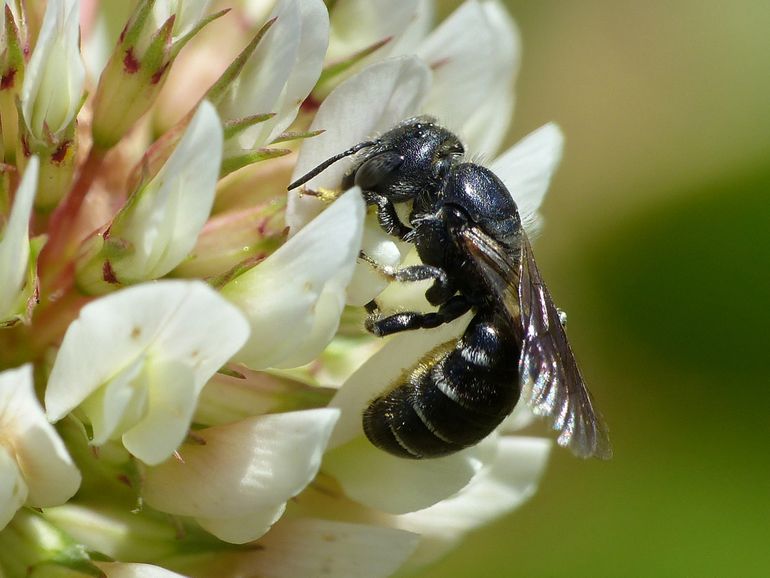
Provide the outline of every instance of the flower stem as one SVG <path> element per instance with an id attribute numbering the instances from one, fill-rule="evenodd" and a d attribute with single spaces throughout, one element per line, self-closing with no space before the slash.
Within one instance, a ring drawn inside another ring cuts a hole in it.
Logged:
<path id="1" fill-rule="evenodd" d="M 84 199 L 98 173 L 104 159 L 105 151 L 93 146 L 85 162 L 81 166 L 74 184 L 68 194 L 52 215 L 49 227 L 49 237 L 41 254 L 39 263 L 41 295 L 46 296 L 65 291 L 72 282 L 74 273 L 74 259 L 82 239 L 75 227 Z"/>

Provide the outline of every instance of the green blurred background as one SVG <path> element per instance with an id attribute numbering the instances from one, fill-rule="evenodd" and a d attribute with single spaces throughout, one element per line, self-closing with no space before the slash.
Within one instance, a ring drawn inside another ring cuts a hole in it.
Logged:
<path id="1" fill-rule="evenodd" d="M 490 576 L 559 577 L 770 577 L 770 197 L 770 2 L 701 0 L 647 1 L 585 0 L 581 2 L 511 0 L 507 2 L 521 30 L 524 53 L 511 143 L 551 119 L 559 123 L 567 136 L 565 156 L 545 204 L 546 227 L 534 250 L 557 303 L 569 313 L 571 340 L 591 388 L 610 425 L 616 456 L 608 463 L 579 461 L 557 448 L 536 497 L 512 515 L 475 534 L 445 560 L 422 574 L 422 578 Z"/>

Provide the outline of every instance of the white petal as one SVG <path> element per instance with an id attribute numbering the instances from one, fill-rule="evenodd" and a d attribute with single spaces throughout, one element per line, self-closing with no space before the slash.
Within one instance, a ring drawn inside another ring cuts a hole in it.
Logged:
<path id="1" fill-rule="evenodd" d="M 82 409 L 95 425 L 96 443 L 119 434 L 125 434 L 124 443 L 133 454 L 149 463 L 156 463 L 168 457 L 182 440 L 189 425 L 197 398 L 204 384 L 244 343 L 248 335 L 248 324 L 239 311 L 208 286 L 198 281 L 164 281 L 129 288 L 89 303 L 67 330 L 50 376 L 45 398 L 49 419 L 57 421 L 88 398 Z M 101 386 L 109 389 L 95 394 Z"/>
<path id="2" fill-rule="evenodd" d="M 270 529 L 283 514 L 286 508 L 286 503 L 282 502 L 276 506 L 266 507 L 261 510 L 254 511 L 242 517 L 224 518 L 195 518 L 201 527 L 225 542 L 237 544 L 244 544 L 255 540 L 267 533 Z"/>
<path id="3" fill-rule="evenodd" d="M 411 533 L 388 528 L 310 519 L 284 520 L 259 542 L 260 550 L 250 555 L 250 569 L 262 578 L 290 578 L 323 576 L 327 578 L 384 578 L 393 574 L 415 549 L 419 537 Z"/>
<path id="4" fill-rule="evenodd" d="M 4 447 L 0 446 L 0 530 L 4 529 L 6 525 L 10 522 L 16 513 L 24 504 L 27 498 L 28 490 L 20 471 L 18 465 L 15 460 Z"/>
<path id="5" fill-rule="evenodd" d="M 543 473 L 552 443 L 544 438 L 504 437 L 499 440 L 498 455 L 490 467 L 481 472 L 468 486 L 456 495 L 425 509 L 393 518 L 392 522 L 395 526 L 422 535 L 417 554 L 409 561 L 419 566 L 431 562 L 443 555 L 468 532 L 496 520 L 519 506 L 532 496 Z"/>
<path id="6" fill-rule="evenodd" d="M 455 494 L 467 485 L 494 457 L 497 440 L 494 434 L 475 446 L 445 457 L 423 460 L 407 460 L 393 456 L 375 447 L 363 437 L 358 437 L 351 442 L 328 453 L 324 460 L 323 471 L 337 479 L 348 497 L 369 507 L 393 514 L 401 514 L 426 508 Z M 388 480 L 384 487 L 383 480 Z"/>
<path id="7" fill-rule="evenodd" d="M 122 369 L 104 385 L 98 389 L 81 404 L 82 410 L 89 416 L 92 427 L 92 443 L 98 446 L 115 437 L 116 432 L 120 426 L 126 424 L 133 426 L 141 419 L 146 409 L 148 394 L 148 376 L 145 370 L 146 356 L 140 356 L 126 367 Z"/>
<path id="8" fill-rule="evenodd" d="M 407 29 L 416 16 L 418 0 L 403 0 L 396 2 L 389 0 L 339 0 L 335 3 L 331 16 L 332 34 L 326 60 L 330 62 L 342 59 L 368 47 L 377 42 L 390 37 L 397 37 Z"/>
<path id="9" fill-rule="evenodd" d="M 407 27 L 388 45 L 392 56 L 416 53 L 419 45 L 428 35 L 433 28 L 435 23 L 435 15 L 436 9 L 434 4 L 434 0 L 419 0 L 414 14 Z"/>
<path id="10" fill-rule="evenodd" d="M 471 315 L 467 314 L 452 322 L 434 329 L 409 331 L 392 337 L 380 351 L 372 357 L 354 373 L 340 389 L 328 406 L 339 408 L 342 413 L 329 443 L 332 448 L 342 445 L 363 434 L 361 422 L 363 411 L 372 399 L 390 387 L 393 382 L 406 371 L 415 365 L 423 355 L 441 343 L 457 338 L 469 323 Z"/>
<path id="11" fill-rule="evenodd" d="M 270 17 L 277 19 L 265 34 L 232 87 L 219 106 L 223 119 L 232 120 L 260 113 L 274 112 L 277 116 L 243 131 L 233 143 L 228 142 L 226 154 L 233 155 L 268 143 L 291 124 L 302 102 L 310 92 L 321 74 L 323 58 L 328 42 L 329 25 L 326 7 L 321 0 L 280 0 Z"/>
<path id="12" fill-rule="evenodd" d="M 485 131 L 494 130 L 504 135 L 509 122 L 512 109 L 499 99 L 489 97 L 504 94 L 512 96 L 512 86 L 519 59 L 518 35 L 503 7 L 494 8 L 495 3 L 467 1 L 451 14 L 420 46 L 418 53 L 433 69 L 433 85 L 425 109 L 448 126 L 456 129 L 466 142 L 473 153 L 490 153 L 495 149 L 482 148 Z M 495 119 L 491 126 L 478 127 L 478 123 L 466 124 L 485 109 L 493 109 L 497 115 L 482 115 L 487 120 Z"/>
<path id="13" fill-rule="evenodd" d="M 104 574 L 106 578 L 187 578 L 184 576 L 155 565 L 136 563 L 103 562 L 93 562 Z"/>
<path id="14" fill-rule="evenodd" d="M 337 409 L 320 409 L 269 415 L 247 419 L 236 423 L 199 430 L 195 434 L 205 441 L 205 445 L 187 444 L 179 451 L 183 461 L 171 460 L 146 470 L 143 494 L 147 503 L 159 510 L 178 515 L 192 516 L 203 519 L 228 518 L 249 524 L 248 514 L 255 513 L 257 526 L 262 526 L 266 512 L 275 512 L 278 507 L 303 489 L 316 475 L 331 430 L 339 415 Z"/>
<path id="15" fill-rule="evenodd" d="M 286 82 L 285 87 L 272 111 L 278 114 L 264 126 L 272 128 L 266 140 L 270 141 L 288 127 L 295 118 L 301 104 L 310 93 L 321 74 L 324 56 L 329 42 L 329 33 L 328 12 L 322 0 L 298 0 L 300 18 L 298 35 L 300 41 L 292 71 Z"/>
<path id="16" fill-rule="evenodd" d="M 194 246 L 200 231 L 210 214 L 221 164 L 223 131 L 214 106 L 204 100 L 199 107 L 184 135 L 165 165 L 155 177 L 115 219 L 110 231 L 112 236 L 131 242 L 133 253 L 113 261 L 112 265 L 117 277 L 124 283 L 153 279 L 163 276 L 179 264 Z"/>
<path id="17" fill-rule="evenodd" d="M 127 431 L 122 437 L 123 443 L 128 451 L 148 465 L 155 465 L 168 458 L 186 437 L 202 384 L 196 382 L 193 370 L 186 364 L 177 360 L 172 359 L 153 362 L 149 369 L 150 375 L 149 380 L 159 386 L 148 388 L 149 395 L 147 412 L 138 423 Z"/>
<path id="18" fill-rule="evenodd" d="M 26 71 L 21 95 L 22 111 L 26 123 L 33 135 L 41 139 L 45 136 L 44 123 L 53 134 L 58 133 L 68 126 L 80 107 L 85 76 L 85 67 L 80 56 L 79 45 L 79 0 L 51 0 L 47 5 L 40 32 Z"/>
<path id="19" fill-rule="evenodd" d="M 339 85 L 322 103 L 311 125 L 310 130 L 326 130 L 323 134 L 305 141 L 302 146 L 293 175 L 293 180 L 305 174 L 330 157 L 372 137 L 378 132 L 387 130 L 402 120 L 414 115 L 419 111 L 430 84 L 430 73 L 424 63 L 413 57 L 401 57 L 383 61 L 368 67 Z M 297 191 L 289 193 L 286 219 L 293 235 L 322 209 L 321 203 L 311 197 L 300 197 Z M 306 186 L 311 189 L 321 187 L 338 189 L 344 173 L 353 159 L 344 159 L 309 181 Z"/>
<path id="20" fill-rule="evenodd" d="M 350 281 L 359 251 L 364 213 L 364 203 L 358 189 L 354 188 L 343 195 L 300 232 L 259 265 L 239 276 L 224 287 L 221 293 L 245 311 L 251 325 L 251 338 L 235 358 L 253 369 L 278 366 L 295 366 L 309 362 L 320 353 L 336 330 L 345 296 L 344 289 Z"/>
<path id="21" fill-rule="evenodd" d="M 524 399 L 520 399 L 513 411 L 499 426 L 499 431 L 503 433 L 511 433 L 516 432 L 527 427 L 533 423 L 538 419 Z"/>
<path id="22" fill-rule="evenodd" d="M 57 432 L 47 420 L 34 392 L 31 365 L 26 365 L 19 368 L 0 373 L 0 429 L 5 447 L 12 452 L 22 476 L 28 488 L 27 505 L 38 507 L 60 505 L 74 495 L 80 485 L 81 477 Z"/>
<path id="23" fill-rule="evenodd" d="M 493 64 L 497 72 L 498 81 L 492 88 L 485 99 L 470 116 L 464 119 L 460 131 L 470 147 L 476 154 L 489 155 L 496 152 L 507 135 L 515 104 L 514 81 L 520 65 L 521 47 L 520 35 L 516 26 L 503 4 L 496 0 L 485 0 L 481 5 L 491 31 L 490 36 L 494 42 L 496 59 Z"/>
<path id="24" fill-rule="evenodd" d="M 241 314 L 203 282 L 163 281 L 128 288 L 96 300 L 86 305 L 66 333 L 52 370 L 45 396 L 45 403 L 49 419 L 57 422 L 99 387 L 148 352 L 159 358 L 186 359 L 193 370 L 196 383 L 201 386 L 237 350 L 247 337 L 248 327 Z"/>
<path id="25" fill-rule="evenodd" d="M 538 211 L 552 178 L 561 158 L 563 145 L 563 135 L 556 124 L 548 123 L 530 134 L 506 151 L 489 166 L 503 181 L 515 200 L 524 226 L 530 236 L 536 234 L 539 226 L 540 218 Z"/>
<path id="26" fill-rule="evenodd" d="M 30 252 L 29 237 L 29 222 L 38 182 L 39 160 L 34 156 L 29 159 L 23 176 L 17 189 L 12 209 L 5 229 L 0 231 L 0 277 L 3 281 L 0 285 L 0 323 L 17 314 L 19 295 L 23 288 L 26 277 Z"/>

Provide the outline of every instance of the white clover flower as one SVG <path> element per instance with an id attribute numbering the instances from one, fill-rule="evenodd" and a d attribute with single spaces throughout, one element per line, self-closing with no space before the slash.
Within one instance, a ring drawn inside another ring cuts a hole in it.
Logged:
<path id="1" fill-rule="evenodd" d="M 111 439 L 120 438 L 131 453 L 146 464 L 158 464 L 170 456 L 186 436 L 198 394 L 207 380 L 241 347 L 248 335 L 248 327 L 241 313 L 201 282 L 166 281 L 161 283 L 128 288 L 88 304 L 68 329 L 54 363 L 45 396 L 46 411 L 52 421 L 58 421 L 79 406 L 93 428 L 93 445 L 102 445 Z"/>
<path id="2" fill-rule="evenodd" d="M 294 119 L 301 104 L 310 92 L 320 76 L 329 33 L 328 15 L 322 0 L 279 0 L 269 19 L 275 20 L 256 45 L 238 76 L 216 100 L 218 110 L 225 121 L 237 121 L 258 113 L 271 113 L 270 118 L 239 130 L 227 143 L 225 153 L 226 157 L 233 157 L 263 146 L 269 143 L 288 127 Z"/>
<path id="3" fill-rule="evenodd" d="M 336 332 L 345 302 L 345 288 L 350 282 L 360 246 L 364 212 L 364 203 L 358 190 L 353 189 L 341 197 L 266 260 L 255 267 L 236 277 L 222 288 L 222 295 L 245 311 L 251 326 L 250 339 L 235 358 L 253 369 L 272 367 L 296 367 L 309 362 L 323 350 Z M 278 326 L 282 328 L 283 340 L 273 339 Z"/>
<path id="4" fill-rule="evenodd" d="M 325 408 L 256 417 L 225 425 L 198 430 L 195 437 L 203 441 L 180 448 L 181 461 L 170 460 L 145 472 L 143 496 L 148 504 L 171 514 L 194 517 L 202 527 L 227 542 L 246 543 L 263 536 L 284 512 L 288 500 L 302 491 L 315 478 L 330 433 L 339 415 L 338 410 Z M 221 472 L 220 476 L 212 479 L 210 472 Z"/>
<path id="5" fill-rule="evenodd" d="M 81 104 L 85 78 L 85 69 L 79 50 L 79 0 L 51 0 L 47 5 L 42 26 L 27 68 L 21 95 L 21 109 L 28 129 L 36 139 L 44 141 L 50 133 L 54 135 L 61 133 L 72 123 Z"/>
<path id="6" fill-rule="evenodd" d="M 140 186 L 102 234 L 95 236 L 82 252 L 78 264 L 77 281 L 82 290 L 89 292 L 99 292 L 111 284 L 130 284 L 161 277 L 171 271 L 190 253 L 202 228 L 210 215 L 222 158 L 223 134 L 221 123 L 211 103 L 203 100 L 171 156 L 153 178 Z"/>
<path id="7" fill-rule="evenodd" d="M 53 427 L 49 424 L 34 392 L 31 365 L 26 365 L 17 369 L 0 372 L 0 529 L 4 528 L 23 505 L 40 508 L 64 503 L 76 492 L 80 484 L 81 477 L 66 448 Z"/>
<path id="8" fill-rule="evenodd" d="M 497 0 L 469 0 L 436 28 L 433 0 L 235 0 L 228 2 L 140 0 L 130 6 L 84 0 L 82 10 L 78 0 L 49 0 L 44 18 L 26 18 L 12 2 L 0 64 L 19 76 L 21 123 L 12 104 L 19 87 L 0 95 L 5 167 L 0 174 L 0 370 L 0 395 L 0 576 L 103 576 L 107 578 L 382 577 L 423 566 L 443 555 L 469 532 L 518 506 L 535 492 L 551 442 L 519 435 L 517 428 L 531 416 L 521 407 L 482 443 L 442 459 L 402 460 L 373 447 L 362 433 L 362 408 L 436 345 L 457 339 L 472 313 L 434 330 L 410 331 L 385 341 L 364 334 L 362 306 L 376 296 L 383 308 L 425 307 L 425 283 L 393 285 L 359 257 L 361 251 L 386 267 L 417 259 L 413 246 L 384 234 L 358 188 L 338 190 L 353 157 L 334 164 L 306 184 L 324 199 L 285 192 L 288 183 L 342 150 L 383 133 L 406 118 L 430 112 L 465 139 L 470 156 L 483 154 L 510 189 L 529 233 L 540 224 L 539 207 L 561 154 L 562 134 L 550 123 L 501 154 L 496 154 L 513 110 L 519 39 L 514 25 Z M 92 96 L 84 100 L 85 72 L 78 42 L 85 50 Z M 25 64 L 21 46 L 28 41 L 32 56 Z"/>

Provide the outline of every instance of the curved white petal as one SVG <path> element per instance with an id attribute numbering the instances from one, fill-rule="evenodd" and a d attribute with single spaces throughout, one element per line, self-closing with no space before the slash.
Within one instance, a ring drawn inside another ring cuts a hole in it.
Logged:
<path id="1" fill-rule="evenodd" d="M 312 519 L 282 520 L 272 531 L 259 541 L 260 550 L 249 555 L 249 569 L 262 578 L 289 578 L 323 576 L 327 578 L 384 578 L 393 574 L 414 551 L 419 537 L 409 532 L 389 528 Z"/>
<path id="2" fill-rule="evenodd" d="M 530 134 L 502 154 L 489 167 L 505 184 L 517 205 L 523 225 L 530 237 L 537 234 L 540 223 L 539 209 L 554 173 L 561 159 L 564 139 L 561 131 L 555 123 L 548 123 Z"/>
<path id="3" fill-rule="evenodd" d="M 259 265 L 237 277 L 222 289 L 222 294 L 245 311 L 251 326 L 251 338 L 236 356 L 237 360 L 254 369 L 279 366 L 284 367 L 296 366 L 309 362 L 321 352 L 336 331 L 345 297 L 344 290 L 350 280 L 359 251 L 364 213 L 364 203 L 358 189 L 354 188 L 343 195 L 295 236 Z"/>
<path id="4" fill-rule="evenodd" d="M 104 574 L 105 578 L 187 578 L 182 575 L 158 566 L 148 564 L 136 563 L 106 562 L 93 562 Z"/>
<path id="5" fill-rule="evenodd" d="M 328 43 L 329 27 L 327 10 L 322 0 L 281 0 L 274 9 L 271 18 L 277 19 L 265 34 L 238 77 L 220 103 L 218 107 L 224 119 L 233 120 L 261 113 L 277 113 L 274 118 L 246 129 L 232 142 L 227 142 L 226 155 L 234 155 L 268 143 L 289 126 L 295 117 L 300 105 L 310 92 L 321 74 L 324 54 Z"/>
<path id="6" fill-rule="evenodd" d="M 13 205 L 7 225 L 0 233 L 0 288 L 0 322 L 6 321 L 18 314 L 19 298 L 26 279 L 30 253 L 29 236 L 29 222 L 38 182 L 39 162 L 38 157 L 34 156 L 29 159 L 23 176 L 17 189 Z"/>
<path id="7" fill-rule="evenodd" d="M 396 2 L 389 0 L 336 0 L 331 15 L 331 23 L 332 33 L 327 54 L 327 61 L 332 62 L 343 59 L 374 44 L 387 38 L 397 37 L 410 28 L 410 24 L 416 17 L 419 0 L 403 0 Z"/>
<path id="8" fill-rule="evenodd" d="M 170 455 L 183 436 L 201 389 L 207 380 L 242 346 L 248 335 L 248 324 L 240 312 L 204 283 L 197 281 L 164 281 L 127 288 L 89 303 L 67 330 L 52 370 L 45 395 L 45 402 L 49 418 L 53 421 L 59 420 L 102 387 L 115 387 L 114 393 L 104 394 L 101 401 L 91 398 L 83 408 L 98 424 L 100 419 L 109 432 L 99 439 L 129 432 L 125 441 L 135 454 L 153 463 Z M 144 389 L 138 399 L 130 388 Z"/>
<path id="9" fill-rule="evenodd" d="M 407 27 L 390 43 L 387 45 L 392 56 L 416 53 L 419 45 L 429 34 L 435 23 L 435 14 L 436 10 L 434 0 L 419 0 L 415 11 Z"/>
<path id="10" fill-rule="evenodd" d="M 395 527 L 411 531 L 421 535 L 421 540 L 417 551 L 410 561 L 416 565 L 423 565 L 434 561 L 443 555 L 468 532 L 498 519 L 519 506 L 533 495 L 545 468 L 552 444 L 549 440 L 542 438 L 514 437 L 502 437 L 499 441 L 497 456 L 490 466 L 473 479 L 469 485 L 457 494 L 428 508 L 392 518 L 391 522 Z"/>
<path id="11" fill-rule="evenodd" d="M 310 130 L 325 130 L 323 134 L 305 141 L 301 149 L 292 178 L 297 179 L 330 157 L 370 138 L 418 112 L 430 85 L 430 72 L 422 61 L 414 57 L 399 57 L 373 64 L 339 85 L 322 103 L 311 125 Z M 296 190 L 289 193 L 286 221 L 293 235 L 306 223 L 322 210 L 322 204 L 310 196 L 301 197 Z M 323 187 L 337 190 L 345 173 L 353 158 L 341 160 L 306 184 L 309 189 Z"/>
<path id="12" fill-rule="evenodd" d="M 136 424 L 123 434 L 122 441 L 128 451 L 148 465 L 155 465 L 167 459 L 182 442 L 186 436 L 195 408 L 200 390 L 204 384 L 196 380 L 192 368 L 184 362 L 174 359 L 164 359 L 154 362 L 148 370 L 150 374 L 149 381 L 163 386 L 147 388 L 148 395 L 146 412 Z"/>
<path id="13" fill-rule="evenodd" d="M 178 265 L 193 248 L 199 233 L 210 214 L 221 164 L 223 133 L 221 124 L 213 105 L 204 100 L 199 107 L 177 147 L 159 172 L 116 217 L 110 230 L 110 236 L 127 240 L 133 249 L 130 253 L 112 261 L 112 266 L 119 280 L 124 283 L 134 282 L 161 277 Z"/>
<path id="14" fill-rule="evenodd" d="M 16 513 L 24 504 L 27 498 L 28 490 L 15 459 L 9 453 L 4 447 L 0 446 L 0 530 L 4 529 L 7 524 L 11 521 Z"/>
<path id="15" fill-rule="evenodd" d="M 489 92 L 486 98 L 462 124 L 461 133 L 475 154 L 490 155 L 497 151 L 507 135 L 515 104 L 514 83 L 520 66 L 521 50 L 521 42 L 520 35 L 515 23 L 502 3 L 497 0 L 486 0 L 481 3 L 495 46 L 494 50 L 496 58 L 493 64 L 500 79 Z"/>
<path id="16" fill-rule="evenodd" d="M 513 107 L 507 104 L 512 98 L 512 86 L 519 60 L 519 46 L 518 33 L 504 9 L 495 2 L 467 1 L 448 17 L 419 47 L 417 54 L 429 64 L 433 72 L 433 84 L 425 109 L 461 135 L 473 153 L 492 153 L 507 129 Z M 484 126 L 472 121 L 477 114 L 487 121 L 495 121 Z M 491 140 L 488 135 L 490 130 L 495 131 L 496 138 Z"/>
<path id="17" fill-rule="evenodd" d="M 261 416 L 226 425 L 197 431 L 196 435 L 205 441 L 205 445 L 187 444 L 180 451 L 182 461 L 170 460 L 146 470 L 143 491 L 144 500 L 155 508 L 172 514 L 191 516 L 202 519 L 204 527 L 226 530 L 227 535 L 218 536 L 224 539 L 235 537 L 237 520 L 243 521 L 240 538 L 255 539 L 265 528 L 265 520 L 277 513 L 277 508 L 299 492 L 315 477 L 332 428 L 339 415 L 337 409 L 319 409 Z M 214 519 L 224 519 L 218 526 Z"/>
<path id="18" fill-rule="evenodd" d="M 31 133 L 41 140 L 45 137 L 44 125 L 55 135 L 67 127 L 74 118 L 80 106 L 85 78 L 85 67 L 80 56 L 79 43 L 79 0 L 51 0 L 47 4 L 43 22 L 33 51 L 26 69 L 21 95 L 22 114 Z"/>
<path id="19" fill-rule="evenodd" d="M 475 446 L 445 457 L 423 460 L 407 460 L 393 456 L 375 447 L 363 437 L 359 437 L 348 443 L 329 452 L 324 460 L 323 471 L 337 479 L 348 497 L 369 507 L 393 514 L 401 514 L 418 510 L 431 506 L 455 494 L 467 485 L 494 457 L 497 440 L 494 434 Z M 383 480 L 388 480 L 386 487 L 383 486 Z"/>
<path id="20" fill-rule="evenodd" d="M 202 528 L 226 542 L 237 544 L 243 544 L 257 539 L 267 533 L 283 514 L 287 504 L 283 502 L 278 505 L 251 512 L 244 516 L 228 518 L 195 518 Z"/>
<path id="21" fill-rule="evenodd" d="M 396 267 L 400 264 L 412 245 L 396 241 L 394 237 L 387 234 L 380 226 L 375 215 L 369 215 L 365 221 L 361 246 L 361 251 L 383 267 Z M 347 303 L 354 306 L 363 306 L 377 296 L 388 285 L 390 281 L 368 263 L 358 260 L 351 281 L 347 289 Z"/>
<path id="22" fill-rule="evenodd" d="M 48 421 L 38 401 L 33 388 L 32 366 L 27 365 L 0 373 L 0 429 L 3 445 L 12 455 L 26 486 L 25 493 L 26 504 L 35 507 L 55 506 L 65 502 L 74 495 L 80 485 L 81 477 L 64 444 L 53 427 Z"/>

